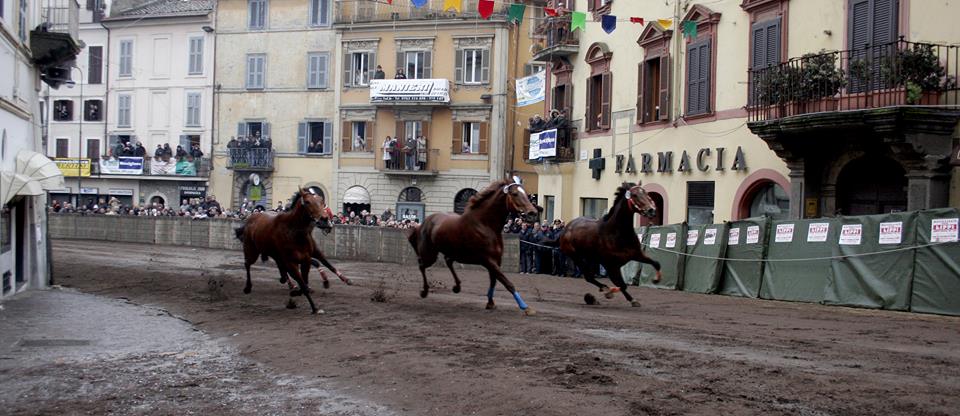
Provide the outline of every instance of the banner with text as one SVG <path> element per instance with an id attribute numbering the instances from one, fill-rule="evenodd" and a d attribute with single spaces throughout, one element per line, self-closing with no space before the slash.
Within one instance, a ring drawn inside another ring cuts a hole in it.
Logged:
<path id="1" fill-rule="evenodd" d="M 63 158 L 55 158 L 54 161 L 65 177 L 87 177 L 91 176 L 91 159 Z"/>
<path id="2" fill-rule="evenodd" d="M 115 159 L 101 159 L 100 164 L 100 172 L 103 174 L 114 174 L 139 175 L 143 173 L 143 157 L 119 157 Z"/>
<path id="3" fill-rule="evenodd" d="M 515 80 L 516 88 L 517 106 L 521 107 L 541 102 L 545 100 L 545 70 L 535 74 Z"/>
<path id="4" fill-rule="evenodd" d="M 529 159 L 537 159 L 543 157 L 551 157 L 556 156 L 557 151 L 556 147 L 557 141 L 557 129 L 553 129 L 537 133 L 531 133 L 529 145 Z"/>
<path id="5" fill-rule="evenodd" d="M 370 103 L 385 102 L 430 102 L 449 103 L 449 81 L 445 79 L 396 79 L 390 80 L 377 79 L 369 81 Z"/>

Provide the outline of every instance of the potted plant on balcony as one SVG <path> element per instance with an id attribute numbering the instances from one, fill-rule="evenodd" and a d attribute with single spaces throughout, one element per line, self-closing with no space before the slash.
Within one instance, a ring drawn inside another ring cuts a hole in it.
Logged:
<path id="1" fill-rule="evenodd" d="M 898 50 L 895 56 L 885 61 L 881 69 L 883 75 L 888 84 L 903 87 L 906 103 L 911 105 L 924 104 L 934 104 L 939 102 L 940 94 L 945 91 L 956 87 L 956 81 L 955 77 L 947 75 L 946 70 L 941 63 L 933 45 L 927 44 L 914 44 L 905 48 Z"/>
<path id="2" fill-rule="evenodd" d="M 837 54 L 821 50 L 820 52 L 804 54 L 801 58 L 801 65 L 798 76 L 799 88 L 798 100 L 800 105 L 799 112 L 804 113 L 823 111 L 833 111 L 837 109 L 838 97 L 841 89 L 845 82 L 845 77 L 842 69 L 837 67 Z"/>
<path id="3" fill-rule="evenodd" d="M 754 73 L 756 88 L 754 98 L 758 104 L 766 109 L 766 119 L 775 119 L 790 115 L 786 106 L 794 100 L 792 92 L 795 91 L 795 86 L 798 79 L 798 69 L 788 64 L 775 65 Z"/>

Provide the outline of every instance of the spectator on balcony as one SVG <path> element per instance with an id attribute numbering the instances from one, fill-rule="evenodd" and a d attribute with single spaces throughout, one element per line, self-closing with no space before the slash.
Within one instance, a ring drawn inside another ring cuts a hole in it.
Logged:
<path id="1" fill-rule="evenodd" d="M 268 137 L 263 137 L 260 141 L 260 147 L 265 149 L 269 149 L 272 148 L 272 142 L 270 138 Z"/>
<path id="2" fill-rule="evenodd" d="M 529 120 L 529 128 L 531 133 L 537 133 L 542 131 L 548 129 L 547 122 L 543 119 L 541 115 L 536 114 Z"/>
<path id="3" fill-rule="evenodd" d="M 425 136 L 422 135 L 417 138 L 417 170 L 426 170 L 427 158 L 427 145 Z"/>
<path id="4" fill-rule="evenodd" d="M 405 79 L 407 78 L 403 70 L 398 68 L 396 71 L 395 78 L 396 79 Z"/>
<path id="5" fill-rule="evenodd" d="M 162 146 L 163 145 L 158 144 L 156 149 L 154 153 L 154 158 L 158 160 L 162 158 L 164 153 Z"/>
<path id="6" fill-rule="evenodd" d="M 354 150 L 359 151 L 364 151 L 366 147 L 365 138 L 359 135 L 358 134 L 354 140 Z"/>
<path id="7" fill-rule="evenodd" d="M 415 164 L 416 154 L 416 140 L 412 137 L 408 137 L 405 141 L 402 151 L 403 151 L 405 166 L 403 167 L 407 170 L 412 170 Z"/>
<path id="8" fill-rule="evenodd" d="M 229 142 L 227 144 L 227 148 L 230 149 L 237 148 L 238 146 L 238 142 L 236 138 L 232 136 Z"/>
<path id="9" fill-rule="evenodd" d="M 199 144 L 196 143 L 192 144 L 191 149 L 189 153 L 195 160 L 197 159 L 201 159 L 204 155 L 204 154 L 200 148 Z"/>
<path id="10" fill-rule="evenodd" d="M 310 143 L 307 148 L 307 153 L 323 153 L 323 144 L 321 139 L 313 139 Z"/>
<path id="11" fill-rule="evenodd" d="M 392 156 L 393 148 L 395 142 L 390 136 L 386 136 L 383 146 L 383 156 L 382 156 L 384 163 L 386 169 L 393 169 L 393 160 Z"/>
<path id="12" fill-rule="evenodd" d="M 172 157 L 173 157 L 173 151 L 170 146 L 169 143 L 165 143 L 163 148 L 164 158 L 168 159 Z"/>
<path id="13" fill-rule="evenodd" d="M 128 141 L 123 144 L 123 148 L 121 152 L 120 156 L 133 156 L 134 154 L 134 150 L 132 146 Z"/>
<path id="14" fill-rule="evenodd" d="M 178 162 L 184 159 L 188 156 L 188 154 L 179 144 L 176 148 L 175 156 Z"/>
<path id="15" fill-rule="evenodd" d="M 191 206 L 188 200 L 189 199 L 183 199 L 179 209 L 181 212 L 185 212 L 190 211 L 192 207 Z"/>
<path id="16" fill-rule="evenodd" d="M 134 156 L 141 157 L 145 157 L 146 153 L 146 150 L 142 143 L 138 141 L 134 150 Z"/>
<path id="17" fill-rule="evenodd" d="M 380 65 L 377 65 L 376 70 L 374 75 L 374 79 L 385 79 L 385 73 Z"/>

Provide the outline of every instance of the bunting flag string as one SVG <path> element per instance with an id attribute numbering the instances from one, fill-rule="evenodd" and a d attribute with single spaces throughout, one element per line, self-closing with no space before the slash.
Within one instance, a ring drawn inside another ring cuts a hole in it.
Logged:
<path id="1" fill-rule="evenodd" d="M 516 3 L 510 5 L 508 15 L 508 21 L 513 22 L 518 24 L 522 22 L 523 17 L 525 9 L 525 4 L 520 4 Z"/>
<path id="2" fill-rule="evenodd" d="M 494 6 L 494 0 L 478 0 L 478 12 L 483 19 L 489 19 L 493 12 Z"/>
<path id="3" fill-rule="evenodd" d="M 429 0 L 411 0 L 411 1 L 415 8 L 420 8 L 424 6 L 427 2 Z"/>
<path id="4" fill-rule="evenodd" d="M 571 15 L 571 32 L 577 30 L 578 28 L 582 30 L 586 30 L 586 14 L 582 12 L 573 11 Z"/>
<path id="5" fill-rule="evenodd" d="M 644 24 L 644 19 L 640 17 L 630 17 L 630 22 L 642 25 Z"/>
<path id="6" fill-rule="evenodd" d="M 458 13 L 462 11 L 462 0 L 444 0 L 443 7 L 443 11 L 447 11 L 451 9 L 451 8 Z"/>
<path id="7" fill-rule="evenodd" d="M 557 9 L 548 7 L 544 7 L 543 9 L 545 14 L 548 16 L 554 17 L 558 16 Z"/>
<path id="8" fill-rule="evenodd" d="M 697 22 L 689 20 L 685 20 L 681 23 L 682 27 L 682 31 L 683 35 L 689 38 L 696 38 L 697 34 Z"/>
<path id="9" fill-rule="evenodd" d="M 603 15 L 601 18 L 601 27 L 607 34 L 611 34 L 616 28 L 617 20 L 616 16 L 612 15 Z"/>
<path id="10" fill-rule="evenodd" d="M 672 19 L 657 19 L 658 24 L 665 29 L 669 29 L 672 27 L 673 21 Z"/>

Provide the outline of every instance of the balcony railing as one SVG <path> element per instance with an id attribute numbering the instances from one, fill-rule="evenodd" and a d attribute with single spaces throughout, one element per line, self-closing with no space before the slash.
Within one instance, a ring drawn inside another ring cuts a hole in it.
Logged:
<path id="1" fill-rule="evenodd" d="M 42 4 L 41 15 L 42 25 L 45 26 L 48 32 L 68 33 L 73 39 L 79 39 L 78 35 L 79 23 L 79 5 L 76 0 L 43 0 Z"/>
<path id="2" fill-rule="evenodd" d="M 960 46 L 910 42 L 902 40 L 856 49 L 804 55 L 775 66 L 748 71 L 748 118 L 751 122 L 777 119 L 804 114 L 901 106 L 960 107 L 960 91 L 957 80 L 960 70 Z"/>
<path id="3" fill-rule="evenodd" d="M 536 34 L 540 36 L 534 46 L 533 60 L 543 61 L 551 56 L 569 56 L 578 53 L 579 47 L 579 32 L 570 31 L 571 16 L 558 16 L 556 17 L 549 17 L 543 20 L 536 29 Z"/>
<path id="4" fill-rule="evenodd" d="M 267 148 L 228 148 L 228 153 L 227 168 L 230 169 L 246 171 L 273 171 L 274 155 L 273 149 Z"/>
<path id="5" fill-rule="evenodd" d="M 421 21 L 471 19 L 478 19 L 479 15 L 476 9 L 476 2 L 463 2 L 461 12 L 443 10 L 443 0 L 429 0 L 427 4 L 420 8 L 416 8 L 409 2 L 395 2 L 389 5 L 385 2 L 363 1 L 348 1 L 336 1 L 334 24 L 345 24 L 402 21 Z M 491 18 L 504 19 L 507 14 L 508 4 L 497 2 Z"/>
<path id="6" fill-rule="evenodd" d="M 554 156 L 542 156 L 534 158 L 530 158 L 530 136 L 528 135 L 524 146 L 525 158 L 529 164 L 554 163 L 559 163 L 572 162 L 576 160 L 576 156 L 575 152 L 574 143 L 577 133 L 577 129 L 569 128 L 558 128 L 557 133 L 556 150 Z"/>
<path id="7" fill-rule="evenodd" d="M 160 176 L 185 177 L 208 177 L 212 164 L 209 158 L 195 159 L 191 157 L 178 159 L 173 158 L 165 159 L 158 159 L 151 157 L 136 157 L 122 156 L 118 158 L 108 157 L 94 160 L 91 166 L 91 175 L 96 176 L 129 175 Z"/>
<path id="8" fill-rule="evenodd" d="M 55 88 L 71 80 L 71 67 L 81 49 L 81 43 L 78 36 L 79 22 L 79 5 L 77 0 L 41 0 L 41 24 L 30 32 L 30 47 L 34 63 L 40 71 L 41 80 Z"/>
<path id="9" fill-rule="evenodd" d="M 387 174 L 410 175 L 434 175 L 438 173 L 437 163 L 439 156 L 439 149 L 429 149 L 425 152 L 406 152 L 401 149 L 390 151 L 390 160 L 383 160 L 383 149 L 377 152 L 378 159 L 377 163 L 378 169 Z"/>

